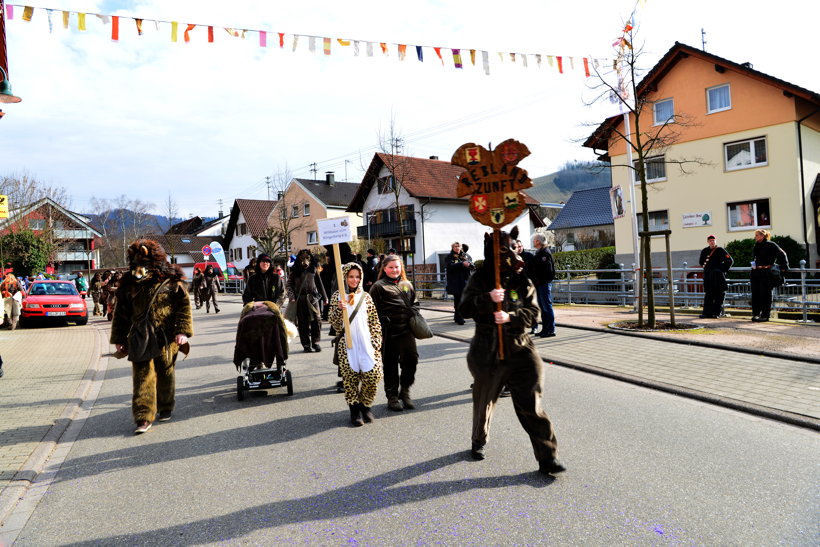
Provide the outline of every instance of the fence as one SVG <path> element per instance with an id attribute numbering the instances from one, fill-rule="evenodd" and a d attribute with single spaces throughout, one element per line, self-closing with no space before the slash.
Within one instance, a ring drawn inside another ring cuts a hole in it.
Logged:
<path id="1" fill-rule="evenodd" d="M 558 303 L 632 306 L 636 304 L 635 284 L 636 275 L 635 268 L 626 268 L 622 263 L 618 269 L 594 270 L 558 270 L 552 289 L 553 302 Z M 820 269 L 805 268 L 805 261 L 801 261 L 798 269 L 790 270 L 785 285 L 774 290 L 772 309 L 781 312 L 791 312 L 802 316 L 803 321 L 807 320 L 809 314 L 820 314 Z M 680 268 L 672 268 L 671 276 L 675 307 L 679 309 L 702 307 L 704 291 L 701 266 L 689 267 L 685 261 Z M 726 306 L 737 309 L 751 309 L 751 294 L 749 278 L 751 267 L 731 269 L 745 277 L 738 279 L 728 279 L 729 288 L 726 294 Z M 410 275 L 419 298 L 446 298 L 446 276 L 442 273 L 419 273 Z M 666 268 L 654 268 L 652 276 L 656 305 L 669 306 L 668 286 L 671 277 Z"/>

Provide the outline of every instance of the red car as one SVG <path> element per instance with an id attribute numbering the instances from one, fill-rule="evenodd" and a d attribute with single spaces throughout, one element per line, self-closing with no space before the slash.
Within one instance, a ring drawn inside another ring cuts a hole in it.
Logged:
<path id="1" fill-rule="evenodd" d="M 30 286 L 22 303 L 21 318 L 22 322 L 29 324 L 35 320 L 48 319 L 71 321 L 84 326 L 88 321 L 88 313 L 85 301 L 79 293 L 72 281 L 50 280 L 36 280 Z"/>

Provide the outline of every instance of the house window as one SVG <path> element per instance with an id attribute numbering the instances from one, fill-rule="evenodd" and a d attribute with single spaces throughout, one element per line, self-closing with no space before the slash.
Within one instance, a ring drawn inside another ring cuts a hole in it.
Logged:
<path id="1" fill-rule="evenodd" d="M 254 246 L 248 246 L 247 249 L 247 254 L 248 258 L 251 258 L 256 257 L 256 247 Z"/>
<path id="2" fill-rule="evenodd" d="M 32 230 L 44 230 L 46 226 L 46 219 L 28 219 L 29 228 Z"/>
<path id="3" fill-rule="evenodd" d="M 648 216 L 649 224 L 649 231 L 669 230 L 668 210 L 661 211 L 649 212 Z M 643 222 L 642 213 L 638 213 L 637 218 L 638 230 L 643 232 Z"/>
<path id="4" fill-rule="evenodd" d="M 310 216 L 310 204 L 306 203 L 305 203 L 303 207 L 303 216 Z"/>
<path id="5" fill-rule="evenodd" d="M 236 229 L 236 234 L 237 236 L 241 236 L 247 234 L 247 224 L 245 223 L 238 223 Z"/>
<path id="6" fill-rule="evenodd" d="M 243 256 L 243 249 L 241 248 L 236 248 L 234 254 L 235 260 L 239 261 L 242 260 Z"/>
<path id="7" fill-rule="evenodd" d="M 735 170 L 766 165 L 768 164 L 766 139 L 761 137 L 752 139 L 730 143 L 724 145 L 725 159 L 725 166 L 726 170 Z"/>
<path id="8" fill-rule="evenodd" d="M 653 105 L 654 121 L 654 125 L 661 125 L 674 122 L 674 104 L 672 98 L 655 102 Z"/>
<path id="9" fill-rule="evenodd" d="M 318 244 L 317 232 L 315 231 L 311 231 L 307 232 L 307 244 L 310 245 L 314 245 Z"/>
<path id="10" fill-rule="evenodd" d="M 766 199 L 731 203 L 727 204 L 728 210 L 729 230 L 745 230 L 754 229 L 771 226 L 769 200 Z"/>
<path id="11" fill-rule="evenodd" d="M 381 194 L 388 193 L 394 191 L 394 177 L 390 174 L 389 176 L 378 179 L 378 193 Z"/>
<path id="12" fill-rule="evenodd" d="M 652 183 L 666 180 L 665 159 L 663 155 L 646 158 L 644 163 L 646 179 L 646 182 Z M 637 159 L 633 164 L 635 168 L 633 171 L 633 177 L 634 181 L 639 182 L 638 167 Z"/>
<path id="13" fill-rule="evenodd" d="M 298 205 L 293 205 L 292 208 L 291 216 L 294 218 L 298 218 L 300 215 L 300 210 Z"/>
<path id="14" fill-rule="evenodd" d="M 707 89 L 707 113 L 713 113 L 731 109 L 731 100 L 729 84 L 723 84 L 723 85 L 712 87 Z"/>
<path id="15" fill-rule="evenodd" d="M 233 261 L 234 259 L 234 251 L 233 249 L 229 249 L 229 254 L 228 252 L 229 258 L 229 260 Z"/>

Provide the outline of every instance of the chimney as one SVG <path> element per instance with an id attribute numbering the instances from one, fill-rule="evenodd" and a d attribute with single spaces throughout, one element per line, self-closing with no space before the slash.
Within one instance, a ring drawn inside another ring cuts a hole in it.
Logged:
<path id="1" fill-rule="evenodd" d="M 284 192 L 280 191 L 278 192 L 277 193 L 277 200 L 280 201 L 283 199 L 283 193 Z"/>
<path id="2" fill-rule="evenodd" d="M 335 176 L 334 172 L 330 171 L 329 171 L 325 173 L 326 175 L 326 184 L 331 187 L 335 186 Z"/>
<path id="3" fill-rule="evenodd" d="M 744 62 L 746 63 L 742 63 L 741 66 L 748 69 L 753 69 L 753 64 L 750 62 Z"/>
<path id="4" fill-rule="evenodd" d="M 429 159 L 432 160 L 439 160 L 439 157 L 437 156 L 429 156 Z"/>

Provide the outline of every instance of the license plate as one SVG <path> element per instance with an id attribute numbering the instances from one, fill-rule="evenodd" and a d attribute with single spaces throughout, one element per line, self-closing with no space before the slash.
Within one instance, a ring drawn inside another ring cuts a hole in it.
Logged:
<path id="1" fill-rule="evenodd" d="M 63 311 L 58 311 L 54 312 L 46 312 L 46 315 L 49 316 L 66 316 L 67 314 L 67 312 Z"/>

